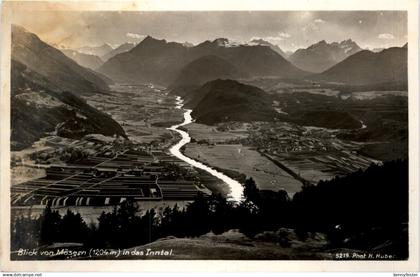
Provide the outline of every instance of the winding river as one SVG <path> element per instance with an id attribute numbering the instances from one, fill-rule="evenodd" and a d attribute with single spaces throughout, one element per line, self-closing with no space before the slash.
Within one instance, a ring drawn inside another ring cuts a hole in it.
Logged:
<path id="1" fill-rule="evenodd" d="M 238 182 L 222 173 L 207 166 L 182 154 L 180 150 L 184 145 L 188 144 L 191 140 L 191 138 L 187 132 L 177 129 L 180 127 L 189 124 L 193 122 L 192 115 L 191 117 L 192 109 L 184 109 L 184 121 L 180 124 L 174 125 L 167 129 L 178 132 L 182 137 L 180 141 L 170 148 L 170 153 L 180 159 L 184 161 L 194 167 L 204 170 L 210 174 L 216 177 L 224 182 L 228 185 L 230 189 L 229 200 L 237 202 L 241 200 L 243 189 L 242 185 Z M 183 101 L 181 97 L 177 96 L 176 101 L 177 105 L 176 106 L 177 109 L 183 109 Z"/>

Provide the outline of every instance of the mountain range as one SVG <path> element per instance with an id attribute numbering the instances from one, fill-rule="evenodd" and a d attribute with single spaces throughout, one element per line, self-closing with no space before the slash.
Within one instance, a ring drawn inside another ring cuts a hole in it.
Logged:
<path id="1" fill-rule="evenodd" d="M 61 49 L 62 52 L 68 57 L 75 61 L 80 65 L 87 68 L 94 70 L 98 68 L 103 64 L 103 60 L 99 57 L 95 55 L 87 54 L 79 52 L 74 50 L 68 49 Z"/>
<path id="2" fill-rule="evenodd" d="M 282 116 L 273 108 L 271 96 L 259 88 L 237 82 L 262 77 L 301 79 L 354 86 L 377 85 L 406 88 L 407 84 L 407 46 L 390 48 L 377 52 L 362 50 L 351 40 L 328 44 L 324 40 L 305 49 L 299 50 L 290 58 L 299 60 L 297 56 L 306 57 L 315 66 L 327 67 L 327 63 L 335 63 L 319 73 L 311 73 L 300 69 L 284 58 L 275 46 L 263 40 L 254 40 L 251 44 L 240 45 L 223 38 L 203 42 L 195 46 L 155 39 L 149 36 L 137 45 L 124 44 L 117 48 L 109 50 L 110 46 L 105 44 L 101 49 L 108 49 L 109 59 L 95 71 L 91 69 L 100 64 L 100 58 L 90 54 L 84 54 L 69 50 L 59 50 L 45 43 L 35 35 L 18 26 L 12 26 L 12 33 L 12 129 L 12 145 L 15 149 L 26 147 L 50 131 L 60 135 L 75 138 L 91 133 L 126 136 L 123 129 L 109 116 L 88 105 L 80 96 L 87 94 L 109 92 L 108 84 L 114 81 L 133 84 L 150 83 L 165 85 L 174 93 L 183 97 L 187 107 L 193 108 L 193 117 L 200 123 L 212 124 L 227 120 L 240 121 L 272 121 Z M 316 119 L 311 125 L 318 126 L 325 125 L 325 114 L 315 113 L 295 115 L 295 119 L 310 122 Z M 358 121 L 349 117 L 346 124 L 353 128 Z M 342 117 L 330 113 L 327 117 L 338 117 L 341 121 Z"/>
<path id="3" fill-rule="evenodd" d="M 272 76 L 288 78 L 293 78 L 302 77 L 308 73 L 296 67 L 268 46 L 254 45 L 233 45 L 229 43 L 227 39 L 220 38 L 213 41 L 207 41 L 192 47 L 187 47 L 183 44 L 156 39 L 148 36 L 134 48 L 127 52 L 119 54 L 110 59 L 97 70 L 117 82 L 136 83 L 155 83 L 161 85 L 167 86 L 175 82 L 186 65 L 204 56 L 216 56 L 226 61 L 236 68 L 241 70 L 241 74 L 250 78 L 262 76 Z"/>
<path id="4" fill-rule="evenodd" d="M 317 80 L 327 82 L 333 82 L 342 83 L 350 85 L 392 84 L 407 84 L 407 47 L 406 45 L 402 47 L 394 47 L 383 50 L 379 52 L 374 52 L 367 50 L 360 51 L 335 65 L 329 69 L 317 75 L 312 76 Z"/>
<path id="5" fill-rule="evenodd" d="M 66 56 L 59 50 L 49 45 L 42 41 L 34 34 L 27 31 L 23 28 L 18 26 L 12 26 L 12 48 L 11 50 L 13 59 L 23 64 L 29 69 L 37 72 L 48 80 L 49 86 L 52 90 L 67 90 L 76 92 L 79 94 L 90 93 L 109 90 L 107 82 L 94 72 L 77 64 L 76 62 Z"/>
<path id="6" fill-rule="evenodd" d="M 277 45 L 275 45 L 263 39 L 259 38 L 260 39 L 252 39 L 250 42 L 251 45 L 255 45 L 266 46 L 270 47 L 270 48 L 282 56 L 282 57 L 287 59 L 288 58 L 288 54 L 287 54 Z"/>
<path id="7" fill-rule="evenodd" d="M 130 50 L 137 44 L 133 43 L 126 42 L 114 49 L 107 44 L 99 47 L 82 47 L 77 50 L 63 48 L 59 49 L 68 57 L 72 59 L 82 66 L 90 69 L 95 70 L 101 66 L 104 62 L 116 55 Z M 104 54 L 100 56 L 99 54 Z"/>
<path id="8" fill-rule="evenodd" d="M 298 67 L 304 70 L 316 73 L 322 72 L 348 57 L 362 50 L 355 42 L 350 39 L 339 42 L 328 43 L 324 40 L 323 40 L 304 49 L 302 48 L 295 51 L 289 58 L 292 63 Z"/>
<path id="9" fill-rule="evenodd" d="M 85 94 L 100 93 L 107 92 L 109 89 L 106 81 L 92 71 L 79 65 L 60 51 L 42 41 L 35 35 L 18 26 L 12 26 L 11 75 L 11 150 L 18 150 L 29 146 L 35 141 L 51 132 L 64 137 L 78 138 L 91 133 L 98 133 L 110 136 L 117 135 L 126 136 L 121 126 L 108 115 L 89 105 L 79 96 Z"/>
<path id="10" fill-rule="evenodd" d="M 75 50 L 81 53 L 98 56 L 99 57 L 101 57 L 111 52 L 111 51 L 115 49 L 110 45 L 106 43 L 105 44 L 98 46 L 87 46 L 81 47 Z"/>
<path id="11" fill-rule="evenodd" d="M 130 50 L 136 46 L 136 44 L 135 43 L 131 43 L 127 42 L 122 44 L 116 48 L 111 50 L 105 54 L 101 56 L 102 61 L 106 61 L 118 54 L 126 52 Z"/>

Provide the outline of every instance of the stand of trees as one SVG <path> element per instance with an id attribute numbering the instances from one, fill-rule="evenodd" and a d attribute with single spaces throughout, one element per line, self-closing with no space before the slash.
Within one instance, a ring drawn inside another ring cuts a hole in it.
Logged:
<path id="1" fill-rule="evenodd" d="M 327 233 L 331 248 L 345 248 L 365 250 L 394 254 L 397 259 L 408 258 L 408 161 L 393 161 L 378 165 L 371 165 L 367 170 L 354 172 L 344 177 L 337 177 L 329 181 L 321 181 L 316 185 L 304 186 L 291 200 L 285 191 L 262 191 L 258 189 L 253 179 L 247 179 L 244 184 L 244 198 L 239 204 L 234 204 L 219 195 L 204 196 L 200 195 L 184 209 L 167 207 L 162 211 L 158 212 L 152 209 L 140 215 L 137 205 L 131 201 L 126 201 L 108 213 L 103 212 L 98 219 L 99 225 L 88 227 L 79 214 L 69 211 L 62 217 L 48 206 L 40 218 L 34 219 L 19 217 L 12 220 L 11 230 L 12 238 L 12 250 L 47 245 L 57 242 L 80 242 L 86 247 L 109 248 L 126 248 L 146 244 L 160 238 L 169 236 L 182 237 L 193 237 L 202 235 L 211 231 L 217 235 L 231 229 L 238 229 L 247 236 L 251 237 L 264 231 L 277 230 L 282 227 L 291 228 L 303 239 L 315 232 Z"/>

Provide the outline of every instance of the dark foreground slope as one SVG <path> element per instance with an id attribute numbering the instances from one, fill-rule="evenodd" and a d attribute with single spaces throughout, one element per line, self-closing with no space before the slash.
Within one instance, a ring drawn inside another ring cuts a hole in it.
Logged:
<path id="1" fill-rule="evenodd" d="M 190 92 L 187 96 L 188 101 L 186 106 L 193 108 L 192 116 L 198 123 L 212 124 L 227 121 L 240 121 L 244 122 L 257 121 L 274 121 L 277 114 L 273 108 L 271 100 L 263 90 L 252 86 L 242 84 L 236 81 L 230 80 L 222 80 L 218 79 L 207 83 L 198 89 Z"/>

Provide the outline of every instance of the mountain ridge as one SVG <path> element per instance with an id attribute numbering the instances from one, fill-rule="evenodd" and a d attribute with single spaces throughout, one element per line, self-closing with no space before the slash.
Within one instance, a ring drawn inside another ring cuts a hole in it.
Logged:
<path id="1" fill-rule="evenodd" d="M 318 75 L 314 75 L 314 79 L 322 81 L 339 82 L 352 85 L 365 85 L 387 83 L 403 83 L 407 84 L 407 48 L 401 47 L 391 47 L 378 52 L 374 52 L 367 50 L 363 50 L 349 57 Z"/>
<path id="2" fill-rule="evenodd" d="M 39 73 L 49 79 L 51 87 L 60 90 L 65 90 L 76 91 L 81 94 L 88 93 L 96 93 L 110 90 L 106 81 L 90 70 L 81 66 L 67 56 L 59 50 L 45 43 L 36 35 L 17 25 L 12 25 L 12 57 L 26 66 L 30 69 Z"/>
<path id="3" fill-rule="evenodd" d="M 175 81 L 171 84 L 170 88 L 176 88 L 174 89 L 193 87 L 202 85 L 207 82 L 212 80 L 219 79 L 234 79 L 246 76 L 245 74 L 240 72 L 237 68 L 227 61 L 215 55 L 206 55 L 208 56 L 203 56 L 187 64 L 181 71 Z"/>
<path id="4" fill-rule="evenodd" d="M 109 136 L 122 136 L 126 138 L 126 134 L 120 125 L 108 115 L 87 104 L 79 95 L 87 93 L 101 93 L 105 92 L 102 87 L 108 87 L 105 82 L 89 69 L 82 67 L 58 50 L 40 40 L 37 36 L 20 27 L 12 27 L 11 76 L 11 150 L 20 150 L 32 145 L 36 141 L 50 133 L 64 137 L 79 139 L 85 135 L 93 133 L 98 133 Z M 87 78 L 99 78 L 101 87 L 96 87 Z"/>
<path id="5" fill-rule="evenodd" d="M 112 50 L 104 55 L 101 56 L 101 58 L 104 62 L 115 56 L 115 55 L 129 51 L 136 46 L 136 43 L 133 43 L 127 42 L 120 45 L 116 48 Z"/>
<path id="6" fill-rule="evenodd" d="M 214 55 L 225 60 L 237 68 L 239 68 L 251 77 L 266 76 L 293 77 L 308 75 L 308 73 L 297 68 L 269 47 L 265 46 L 233 45 L 229 43 L 227 39 L 220 38 L 212 41 L 205 41 L 195 46 L 187 47 L 179 43 L 160 40 L 147 36 L 144 40 L 135 47 L 129 51 L 115 56 L 102 65 L 99 69 L 100 72 L 117 81 L 122 82 L 151 82 L 166 86 L 174 82 L 181 71 L 187 64 L 201 57 L 205 56 Z"/>
<path id="7" fill-rule="evenodd" d="M 104 43 L 104 44 L 97 46 L 84 46 L 77 49 L 74 49 L 77 51 L 81 53 L 93 55 L 95 55 L 99 57 L 101 57 L 105 55 L 114 49 L 112 46 L 107 43 Z"/>
<path id="8" fill-rule="evenodd" d="M 269 47 L 279 54 L 284 58 L 287 59 L 288 57 L 288 55 L 277 45 L 270 43 L 270 42 L 260 38 L 258 39 L 252 39 L 250 42 L 251 44 L 254 43 L 258 45 L 264 46 L 268 46 Z"/>
<path id="9" fill-rule="evenodd" d="M 298 67 L 304 70 L 316 73 L 322 72 L 341 61 L 350 56 L 362 50 L 357 43 L 350 39 L 349 39 L 338 42 L 327 43 L 324 39 L 306 48 L 301 48 L 295 51 L 289 58 L 290 61 Z"/>
<path id="10" fill-rule="evenodd" d="M 99 57 L 95 55 L 89 54 L 81 53 L 77 51 L 69 49 L 60 49 L 65 55 L 75 61 L 80 65 L 87 68 L 94 70 L 98 68 L 103 64 L 103 60 Z"/>

